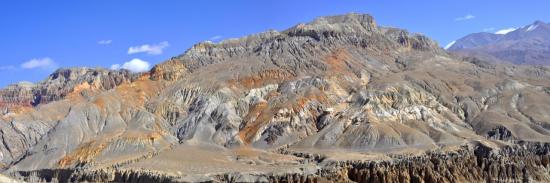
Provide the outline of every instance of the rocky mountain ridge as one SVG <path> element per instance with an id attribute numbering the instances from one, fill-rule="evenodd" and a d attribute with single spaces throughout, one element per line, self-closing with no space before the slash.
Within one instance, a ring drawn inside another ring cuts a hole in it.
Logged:
<path id="1" fill-rule="evenodd" d="M 70 68 L 66 69 L 60 69 L 51 74 L 47 79 L 36 84 L 25 82 L 11 85 L 0 91 L 0 108 L 3 115 L 16 111 L 9 111 L 28 107 L 32 107 L 62 99 L 72 92 L 77 92 L 80 90 L 93 89 L 102 90 L 102 91 L 111 89 L 123 83 L 127 83 L 131 82 L 137 78 L 137 75 L 125 70 L 117 71 L 112 71 L 104 69 L 76 68 Z"/>
<path id="2" fill-rule="evenodd" d="M 550 57 L 550 45 L 546 43 L 550 40 L 550 24 L 540 21 L 535 21 L 535 22 L 505 34 L 481 33 L 476 33 L 468 35 L 456 41 L 448 50 L 459 54 L 479 57 L 489 61 L 495 62 L 534 65 L 549 65 Z"/>
<path id="3" fill-rule="evenodd" d="M 62 74 L 66 80 L 51 76 L 45 83 L 29 87 L 64 86 L 36 105 L 28 105 L 24 113 L 7 106 L 9 112 L 0 118 L 1 158 L 5 173 L 22 179 L 70 182 L 85 181 L 158 182 L 370 182 L 394 182 L 401 180 L 432 182 L 479 181 L 495 182 L 510 181 L 546 181 L 550 175 L 546 168 L 550 135 L 548 111 L 550 107 L 550 68 L 494 64 L 479 58 L 459 57 L 447 53 L 427 37 L 398 29 L 377 26 L 371 15 L 349 14 L 321 18 L 281 31 L 271 31 L 217 43 L 205 42 L 197 44 L 182 54 L 156 66 L 149 73 L 133 74 L 123 71 L 106 71 L 99 75 L 90 69 L 75 78 Z M 8 99 L 12 103 L 28 103 Z"/>

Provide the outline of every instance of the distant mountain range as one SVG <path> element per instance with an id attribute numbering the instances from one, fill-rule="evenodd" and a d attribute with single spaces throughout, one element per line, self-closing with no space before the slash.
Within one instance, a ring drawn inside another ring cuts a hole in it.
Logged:
<path id="1" fill-rule="evenodd" d="M 504 34 L 489 33 L 485 32 L 479 33 L 474 33 L 466 36 L 454 42 L 447 50 L 463 55 L 470 56 L 475 56 L 482 59 L 494 62 L 507 62 L 517 64 L 540 65 L 550 65 L 550 24 L 540 21 L 535 21 L 534 23 Z"/>

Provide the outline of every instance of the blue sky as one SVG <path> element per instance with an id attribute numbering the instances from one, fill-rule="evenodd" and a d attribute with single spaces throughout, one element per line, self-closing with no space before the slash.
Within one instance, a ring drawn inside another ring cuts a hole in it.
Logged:
<path id="1" fill-rule="evenodd" d="M 342 14 L 352 12 L 372 14 L 380 25 L 399 27 L 428 35 L 443 45 L 470 33 L 484 31 L 495 32 L 502 29 L 526 25 L 538 20 L 550 22 L 550 14 L 548 9 L 550 1 L 544 0 L 519 1 L 485 0 L 459 0 L 449 1 L 433 0 L 412 1 L 400 0 L 348 0 L 344 1 L 326 0 L 279 0 L 275 1 L 255 0 L 184 1 L 106 0 L 55 1 L 1 0 L 0 8 L 0 86 L 21 81 L 40 81 L 57 68 L 77 66 L 127 68 L 135 70 L 142 70 L 182 53 L 195 43 L 206 40 L 218 41 L 222 39 L 238 37 L 271 29 L 282 30 L 301 22 L 307 22 L 319 16 Z"/>

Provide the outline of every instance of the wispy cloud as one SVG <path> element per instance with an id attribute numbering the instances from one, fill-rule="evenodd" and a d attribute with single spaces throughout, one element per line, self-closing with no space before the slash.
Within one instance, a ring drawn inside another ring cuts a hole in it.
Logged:
<path id="1" fill-rule="evenodd" d="M 510 32 L 514 31 L 518 28 L 507 28 L 505 29 L 500 30 L 494 33 L 497 34 L 503 34 L 501 35 L 508 34 Z"/>
<path id="2" fill-rule="evenodd" d="M 156 44 L 145 44 L 143 45 L 130 47 L 128 50 L 128 54 L 145 53 L 153 55 L 157 55 L 162 54 L 164 49 L 166 49 L 169 45 L 170 44 L 166 41 Z"/>
<path id="3" fill-rule="evenodd" d="M 7 65 L 3 66 L 0 66 L 0 71 L 8 70 L 12 70 L 16 68 L 15 66 L 11 65 Z"/>
<path id="4" fill-rule="evenodd" d="M 445 50 L 446 48 L 446 50 L 453 46 L 456 42 L 457 41 L 453 41 L 451 42 L 444 47 Z"/>
<path id="5" fill-rule="evenodd" d="M 130 61 L 126 62 L 125 63 L 121 65 L 119 64 L 115 64 L 110 67 L 112 70 L 116 70 L 123 69 L 129 70 L 133 72 L 144 72 L 149 70 L 150 66 L 149 62 L 136 58 L 135 58 Z"/>
<path id="6" fill-rule="evenodd" d="M 104 45 L 108 45 L 112 43 L 112 40 L 101 40 L 97 42 L 99 43 L 97 44 Z"/>
<path id="7" fill-rule="evenodd" d="M 484 27 L 483 32 L 490 32 L 495 30 L 495 28 L 491 27 L 489 28 L 485 28 Z"/>
<path id="8" fill-rule="evenodd" d="M 455 18 L 455 21 L 463 21 L 472 19 L 477 18 L 473 15 L 469 14 L 467 15 L 466 15 L 462 17 Z"/>
<path id="9" fill-rule="evenodd" d="M 57 63 L 52 59 L 48 57 L 43 57 L 45 58 L 35 58 L 21 64 L 21 68 L 26 69 L 34 69 L 38 68 L 43 69 L 52 69 L 57 67 Z"/>
<path id="10" fill-rule="evenodd" d="M 222 38 L 224 37 L 220 35 L 215 35 L 217 36 L 214 36 L 208 39 L 211 41 L 216 41 L 221 39 Z"/>

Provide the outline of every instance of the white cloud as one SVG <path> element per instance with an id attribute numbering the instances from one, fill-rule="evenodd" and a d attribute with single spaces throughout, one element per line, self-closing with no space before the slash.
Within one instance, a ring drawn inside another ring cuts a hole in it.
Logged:
<path id="1" fill-rule="evenodd" d="M 210 38 L 209 39 L 209 40 L 214 41 L 218 40 L 224 37 L 220 35 L 215 35 L 217 36 L 214 36 Z"/>
<path id="2" fill-rule="evenodd" d="M 444 47 L 445 50 L 446 48 L 446 50 L 453 46 L 456 42 L 457 41 L 453 41 L 451 42 Z"/>
<path id="3" fill-rule="evenodd" d="M 504 35 L 509 33 L 510 32 L 514 31 L 518 28 L 506 28 L 508 29 L 503 29 L 496 32 L 494 33 L 496 34 L 500 34 Z"/>
<path id="4" fill-rule="evenodd" d="M 461 21 L 468 20 L 476 18 L 474 15 L 469 14 L 467 15 L 466 15 L 462 17 L 455 18 L 455 21 Z"/>
<path id="5" fill-rule="evenodd" d="M 112 43 L 112 40 L 101 40 L 97 42 L 99 43 L 97 44 L 103 45 L 107 45 Z"/>
<path id="6" fill-rule="evenodd" d="M 138 46 L 130 47 L 128 50 L 128 54 L 145 53 L 153 55 L 158 55 L 163 53 L 163 50 L 169 46 L 169 42 L 165 41 L 157 44 L 146 44 Z"/>
<path id="7" fill-rule="evenodd" d="M 11 70 L 16 68 L 12 65 L 7 65 L 5 66 L 0 66 L 0 70 Z"/>
<path id="8" fill-rule="evenodd" d="M 45 69 L 49 69 L 57 67 L 57 64 L 50 58 L 47 57 L 43 58 L 35 58 L 28 61 L 22 64 L 21 63 L 21 68 L 26 69 L 33 69 L 38 68 Z"/>
<path id="9" fill-rule="evenodd" d="M 111 66 L 111 69 L 114 70 L 124 69 L 129 70 L 133 72 L 144 72 L 149 70 L 150 66 L 150 64 L 146 61 L 136 58 L 135 58 L 130 61 L 126 62 L 121 66 L 120 64 L 115 64 Z"/>
<path id="10" fill-rule="evenodd" d="M 491 27 L 489 28 L 485 28 L 484 27 L 483 32 L 490 32 L 495 30 L 495 28 Z"/>
<path id="11" fill-rule="evenodd" d="M 120 64 L 115 64 L 111 66 L 110 69 L 113 70 L 118 70 L 122 67 L 121 66 Z"/>

